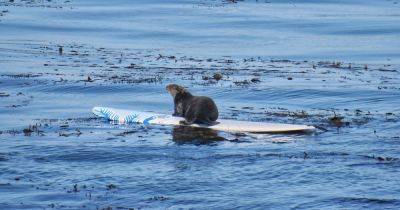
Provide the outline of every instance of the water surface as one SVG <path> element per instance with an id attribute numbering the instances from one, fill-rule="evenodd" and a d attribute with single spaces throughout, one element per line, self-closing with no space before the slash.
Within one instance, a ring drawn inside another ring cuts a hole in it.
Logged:
<path id="1" fill-rule="evenodd" d="M 244 1 L 232 4 L 222 1 L 121 1 L 33 1 L 0 2 L 0 194 L 0 209 L 130 209 L 233 209 L 365 209 L 398 209 L 400 205 L 399 107 L 400 99 L 399 63 L 400 9 L 397 1 Z M 210 96 L 217 102 L 221 118 L 255 121 L 307 124 L 319 127 L 317 132 L 309 134 L 248 134 L 207 131 L 182 127 L 130 125 L 117 125 L 94 117 L 90 112 L 92 107 L 98 105 L 172 114 L 172 99 L 164 89 L 169 82 L 182 84 L 195 94 Z M 212 76 L 219 72 L 223 78 L 217 82 Z"/>

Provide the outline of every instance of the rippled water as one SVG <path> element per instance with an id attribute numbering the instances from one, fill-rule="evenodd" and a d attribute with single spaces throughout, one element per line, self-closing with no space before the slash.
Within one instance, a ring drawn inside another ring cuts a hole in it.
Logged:
<path id="1" fill-rule="evenodd" d="M 400 87 L 399 67 L 400 5 L 397 1 L 249 1 L 234 3 L 215 1 L 120 1 L 0 1 L 0 209 L 130 209 L 190 209 L 365 209 L 398 209 L 400 205 L 400 157 L 399 153 Z M 180 83 L 197 95 L 208 95 L 216 101 L 222 118 L 317 125 L 318 131 L 312 134 L 248 134 L 219 132 L 181 127 L 129 125 L 111 124 L 90 114 L 91 107 L 98 105 L 165 113 L 172 113 L 172 100 L 165 90 L 165 84 Z M 223 80 L 212 79 L 215 73 L 221 73 Z"/>

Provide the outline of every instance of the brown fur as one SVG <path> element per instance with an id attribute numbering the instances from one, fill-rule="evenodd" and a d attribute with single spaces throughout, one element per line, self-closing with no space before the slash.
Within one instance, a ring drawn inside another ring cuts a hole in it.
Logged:
<path id="1" fill-rule="evenodd" d="M 196 123 L 212 125 L 216 123 L 215 121 L 218 119 L 218 111 L 217 107 L 212 99 L 208 97 L 204 96 L 193 96 L 191 93 L 181 86 L 174 84 L 170 84 L 165 87 L 174 99 L 174 111 L 173 115 L 183 117 L 186 119 L 180 123 L 184 124 L 191 124 Z"/>

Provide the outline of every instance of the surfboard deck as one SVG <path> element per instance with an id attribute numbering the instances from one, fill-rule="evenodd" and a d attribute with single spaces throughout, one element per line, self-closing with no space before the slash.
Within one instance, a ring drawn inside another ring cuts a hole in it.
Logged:
<path id="1" fill-rule="evenodd" d="M 187 126 L 207 128 L 215 130 L 230 132 L 240 132 L 263 133 L 271 133 L 294 132 L 311 132 L 315 130 L 315 127 L 306 125 L 285 124 L 277 123 L 255 122 L 247 121 L 243 121 L 223 119 L 218 119 L 216 124 L 211 126 L 200 124 L 192 124 Z M 181 117 L 177 117 L 170 115 L 153 113 L 149 112 L 143 112 L 139 111 L 118 109 L 106 107 L 95 107 L 91 110 L 96 116 L 121 123 L 138 123 L 146 125 L 154 124 L 163 125 L 180 125 L 180 121 L 185 119 Z"/>

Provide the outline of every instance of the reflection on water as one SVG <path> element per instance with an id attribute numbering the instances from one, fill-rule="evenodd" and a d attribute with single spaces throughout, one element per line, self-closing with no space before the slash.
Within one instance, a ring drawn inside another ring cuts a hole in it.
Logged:
<path id="1" fill-rule="evenodd" d="M 197 145 L 206 144 L 211 144 L 220 141 L 228 140 L 223 137 L 219 136 L 217 131 L 206 128 L 202 128 L 186 126 L 175 126 L 173 129 L 172 133 L 173 141 L 178 144 L 193 144 Z"/>

